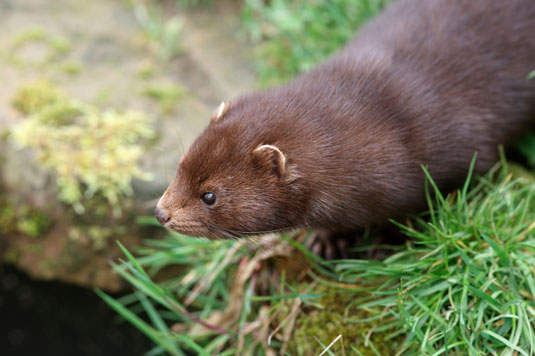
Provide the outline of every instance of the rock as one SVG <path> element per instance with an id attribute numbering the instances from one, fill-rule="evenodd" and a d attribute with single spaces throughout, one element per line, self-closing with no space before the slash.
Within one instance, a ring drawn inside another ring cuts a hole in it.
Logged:
<path id="1" fill-rule="evenodd" d="M 251 90 L 256 84 L 250 47 L 235 38 L 239 13 L 234 2 L 219 2 L 211 7 L 180 11 L 176 17 L 183 25 L 179 38 L 182 53 L 170 61 L 162 61 L 148 50 L 150 43 L 142 32 L 130 8 L 123 3 L 98 0 L 87 2 L 28 0 L 23 2 L 0 0 L 0 22 L 3 30 L 0 36 L 0 76 L 3 80 L 0 92 L 0 212 L 2 202 L 13 207 L 13 211 L 40 211 L 51 221 L 38 237 L 26 236 L 18 227 L 0 228 L 0 248 L 5 260 L 16 265 L 36 278 L 61 280 L 81 285 L 119 291 L 124 285 L 123 281 L 110 271 L 109 262 L 122 255 L 114 242 L 116 238 L 130 248 L 151 236 L 144 235 L 135 222 L 136 216 L 150 214 L 157 198 L 174 175 L 180 156 L 206 124 L 221 101 Z M 48 79 L 70 96 L 105 109 L 139 110 L 155 118 L 154 130 L 159 138 L 149 145 L 141 160 L 141 169 L 154 175 L 152 181 L 134 180 L 132 200 L 122 218 L 117 219 L 106 212 L 100 221 L 91 220 L 91 215 L 77 215 L 68 204 L 58 200 L 57 173 L 39 162 L 37 152 L 31 148 L 19 149 L 8 132 L 26 119 L 14 109 L 11 102 L 19 87 L 39 79 Z M 163 111 L 161 103 L 143 94 L 149 85 L 172 85 L 184 91 L 169 114 Z"/>

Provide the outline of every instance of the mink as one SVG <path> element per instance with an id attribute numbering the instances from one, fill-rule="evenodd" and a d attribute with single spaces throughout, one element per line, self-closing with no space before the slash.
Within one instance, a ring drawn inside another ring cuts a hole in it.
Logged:
<path id="1" fill-rule="evenodd" d="M 213 238 L 236 238 L 248 235 L 299 228 L 308 228 L 326 232 L 330 237 L 418 212 L 426 207 L 424 165 L 441 190 L 446 191 L 459 186 L 465 179 L 472 159 L 477 151 L 475 172 L 485 172 L 497 161 L 499 144 L 509 144 L 527 129 L 535 127 L 535 81 L 526 78 L 535 67 L 535 0 L 398 0 L 385 7 L 382 13 L 362 27 L 352 41 L 325 62 L 284 85 L 243 96 L 222 104 L 205 130 L 194 142 L 179 164 L 176 176 L 158 202 L 155 215 L 164 226 L 183 234 Z"/>

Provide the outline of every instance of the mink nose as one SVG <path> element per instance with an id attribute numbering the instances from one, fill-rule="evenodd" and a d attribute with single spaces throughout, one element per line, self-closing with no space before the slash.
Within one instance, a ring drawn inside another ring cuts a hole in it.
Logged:
<path id="1" fill-rule="evenodd" d="M 170 217 L 161 209 L 157 207 L 155 209 L 155 216 L 158 221 L 163 225 L 169 221 L 170 219 Z"/>

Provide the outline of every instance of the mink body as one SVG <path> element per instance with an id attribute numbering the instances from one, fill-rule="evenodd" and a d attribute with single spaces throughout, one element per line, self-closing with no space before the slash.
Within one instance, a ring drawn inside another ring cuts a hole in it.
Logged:
<path id="1" fill-rule="evenodd" d="M 389 6 L 376 18 L 363 27 L 346 47 L 322 64 L 286 85 L 238 98 L 221 108 L 207 128 L 196 140 L 181 161 L 175 178 L 159 202 L 156 213 L 159 220 L 170 229 L 193 236 L 229 238 L 270 231 L 304 227 L 343 232 L 417 212 L 425 207 L 423 166 L 427 166 L 431 175 L 442 190 L 452 189 L 464 181 L 473 156 L 477 151 L 476 172 L 484 171 L 497 161 L 498 144 L 508 144 L 527 129 L 535 127 L 535 81 L 526 78 L 535 67 L 535 0 L 398 0 Z M 207 201 L 205 193 L 212 193 L 215 202 Z"/>

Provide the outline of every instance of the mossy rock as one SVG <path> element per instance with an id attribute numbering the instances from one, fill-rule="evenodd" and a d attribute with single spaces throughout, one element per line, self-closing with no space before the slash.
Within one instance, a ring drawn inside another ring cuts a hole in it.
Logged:
<path id="1" fill-rule="evenodd" d="M 45 233 L 51 224 L 50 218 L 43 212 L 31 206 L 15 206 L 8 203 L 7 200 L 0 199 L 0 234 L 8 235 L 9 234 L 22 234 L 34 238 L 38 238 Z"/>

